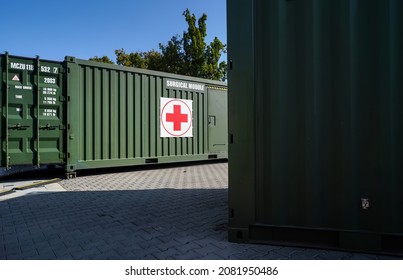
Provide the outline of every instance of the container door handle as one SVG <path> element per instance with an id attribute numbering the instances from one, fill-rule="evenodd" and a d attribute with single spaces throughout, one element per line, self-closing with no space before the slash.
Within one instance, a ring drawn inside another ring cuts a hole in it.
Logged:
<path id="1" fill-rule="evenodd" d="M 51 126 L 50 124 L 47 124 L 43 126 L 38 127 L 40 128 L 38 129 L 47 130 L 54 130 L 60 126 L 56 125 Z"/>
<path id="2" fill-rule="evenodd" d="M 8 129 L 19 130 L 27 130 L 27 128 L 31 127 L 28 125 L 22 125 L 18 123 L 17 124 L 12 126 L 8 126 Z"/>

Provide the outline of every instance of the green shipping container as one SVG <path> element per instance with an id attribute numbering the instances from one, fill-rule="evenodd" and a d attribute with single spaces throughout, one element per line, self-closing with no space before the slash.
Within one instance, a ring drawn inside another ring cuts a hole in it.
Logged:
<path id="1" fill-rule="evenodd" d="M 66 57 L 67 75 L 67 97 L 68 101 L 67 118 L 67 172 L 79 169 L 134 165 L 152 163 L 163 163 L 185 161 L 192 161 L 221 158 L 227 158 L 227 91 L 225 83 L 152 71 L 93 62 Z M 167 127 L 173 125 L 186 128 L 182 131 Z M 173 121 L 169 119 L 175 111 L 179 115 Z M 174 99 L 182 101 L 171 106 Z M 186 113 L 188 119 L 184 122 L 181 116 L 186 118 Z M 161 102 L 171 102 L 166 105 Z"/>
<path id="2" fill-rule="evenodd" d="M 338 1 L 232 0 L 227 2 L 228 15 L 229 99 L 229 131 L 230 135 L 229 154 L 229 240 L 236 242 L 257 242 L 338 248 L 350 250 L 403 254 L 403 129 L 403 2 L 399 0 L 342 0 Z"/>
<path id="3" fill-rule="evenodd" d="M 1 166 L 7 169 L 14 169 L 20 166 L 63 165 L 67 173 L 74 176 L 76 170 L 82 169 L 108 167 L 227 158 L 227 88 L 225 83 L 209 80 L 88 61 L 67 57 L 64 62 L 58 62 L 5 55 L 0 56 L 0 78 L 2 82 L 0 89 L 1 113 L 0 129 L 1 133 Z"/>

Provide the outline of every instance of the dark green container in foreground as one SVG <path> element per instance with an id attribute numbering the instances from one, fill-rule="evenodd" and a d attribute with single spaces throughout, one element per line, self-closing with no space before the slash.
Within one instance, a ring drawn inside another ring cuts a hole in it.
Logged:
<path id="1" fill-rule="evenodd" d="M 6 54 L 0 56 L 0 67 L 1 151 L 0 158 L 1 166 L 8 170 L 22 166 L 63 165 L 67 173 L 74 175 L 74 171 L 81 169 L 201 160 L 227 158 L 227 88 L 225 83 L 221 82 L 82 60 L 67 56 L 65 62 L 59 62 L 13 56 Z"/>
<path id="2" fill-rule="evenodd" d="M 403 11 L 403 2 L 399 0 L 342 0 L 338 1 L 232 0 L 228 3 L 229 90 L 229 131 L 230 135 L 229 156 L 229 240 L 236 242 L 257 242 L 338 248 L 350 250 L 403 254 Z"/>

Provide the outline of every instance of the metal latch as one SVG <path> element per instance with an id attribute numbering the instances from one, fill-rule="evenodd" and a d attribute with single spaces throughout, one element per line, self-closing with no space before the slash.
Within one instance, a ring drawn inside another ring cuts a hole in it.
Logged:
<path id="1" fill-rule="evenodd" d="M 43 126 L 38 127 L 40 128 L 38 129 L 47 130 L 56 130 L 54 129 L 58 128 L 60 127 L 57 125 L 50 126 L 52 125 L 48 124 L 47 124 Z"/>
<path id="2" fill-rule="evenodd" d="M 8 129 L 19 130 L 25 130 L 31 126 L 27 125 L 22 125 L 18 123 L 17 124 L 12 126 L 8 126 Z"/>

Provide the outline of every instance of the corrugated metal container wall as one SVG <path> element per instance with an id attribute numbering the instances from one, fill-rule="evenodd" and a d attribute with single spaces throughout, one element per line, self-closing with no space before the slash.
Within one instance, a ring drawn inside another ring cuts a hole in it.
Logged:
<path id="1" fill-rule="evenodd" d="M 228 35 L 229 57 L 233 67 L 229 72 L 229 132 L 233 140 L 229 147 L 229 205 L 230 209 L 229 240 L 240 242 L 251 240 L 343 248 L 377 252 L 388 252 L 403 254 L 403 174 L 400 170 L 403 164 L 403 2 L 399 0 L 343 0 L 339 1 L 231 0 L 228 4 Z"/>
<path id="2" fill-rule="evenodd" d="M 208 148 L 208 98 L 209 90 L 207 82 L 216 87 L 227 88 L 225 83 L 138 69 L 104 64 L 67 57 L 68 81 L 68 147 L 67 171 L 73 171 L 79 169 L 154 163 L 200 160 L 212 158 L 227 158 L 227 145 L 217 153 L 211 154 Z M 160 97 L 193 100 L 193 137 L 180 138 L 176 137 L 164 138 L 160 137 Z M 204 87 L 193 90 L 171 87 L 167 86 L 167 79 L 198 83 Z M 226 99 L 222 106 L 226 106 Z"/>

